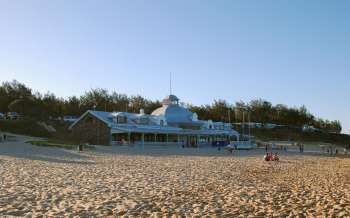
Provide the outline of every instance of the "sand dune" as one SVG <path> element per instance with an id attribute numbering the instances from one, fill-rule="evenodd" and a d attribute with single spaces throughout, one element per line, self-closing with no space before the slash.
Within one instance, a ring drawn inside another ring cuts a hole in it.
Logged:
<path id="1" fill-rule="evenodd" d="M 57 217 L 68 216 L 89 217 L 114 217 L 118 216 L 137 217 L 264 217 L 312 216 L 331 217 L 350 217 L 350 159 L 309 156 L 282 156 L 282 161 L 278 163 L 265 163 L 260 156 L 229 156 L 157 155 L 103 154 L 95 152 L 81 154 L 77 153 L 66 155 L 62 150 L 34 147 L 22 144 L 17 146 L 26 146 L 27 151 L 40 156 L 40 151 L 50 158 L 33 158 L 29 155 L 23 156 L 4 154 L 7 145 L 0 144 L 0 173 L 0 216 L 38 217 L 42 216 Z"/>

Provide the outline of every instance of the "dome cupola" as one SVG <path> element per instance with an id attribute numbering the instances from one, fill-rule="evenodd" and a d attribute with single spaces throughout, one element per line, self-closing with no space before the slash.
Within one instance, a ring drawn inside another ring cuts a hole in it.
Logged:
<path id="1" fill-rule="evenodd" d="M 163 106 L 153 111 L 152 115 L 157 116 L 161 116 L 165 117 L 168 123 L 191 123 L 193 118 L 193 113 L 186 108 L 179 105 L 179 98 L 174 95 L 170 95 L 166 97 L 165 97 L 163 101 Z"/>
<path id="2" fill-rule="evenodd" d="M 168 95 L 170 96 L 167 96 L 164 98 L 162 103 L 164 104 L 162 105 L 179 105 L 179 98 L 177 96 L 173 95 Z"/>

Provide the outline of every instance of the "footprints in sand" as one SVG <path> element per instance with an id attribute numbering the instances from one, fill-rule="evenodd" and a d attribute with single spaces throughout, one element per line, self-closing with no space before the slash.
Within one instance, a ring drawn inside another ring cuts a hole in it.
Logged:
<path id="1" fill-rule="evenodd" d="M 44 215 L 54 217 L 70 216 L 87 217 L 181 217 L 259 217 L 273 216 L 278 217 L 296 216 L 345 217 L 350 215 L 350 159 L 334 159 L 319 157 L 287 157 L 279 163 L 267 164 L 258 157 L 241 157 L 237 158 L 225 157 L 162 156 L 112 155 L 98 156 L 90 155 L 95 164 L 52 163 L 36 160 L 17 159 L 4 156 L 0 156 L 0 216 L 40 217 Z"/>

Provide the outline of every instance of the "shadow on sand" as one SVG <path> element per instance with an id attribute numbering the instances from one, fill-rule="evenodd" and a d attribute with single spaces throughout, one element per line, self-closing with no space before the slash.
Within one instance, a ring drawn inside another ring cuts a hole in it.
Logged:
<path id="1" fill-rule="evenodd" d="M 96 146 L 96 149 L 94 150 L 94 154 L 99 155 L 125 155 L 152 156 L 156 157 L 163 156 L 179 156 L 212 157 L 263 157 L 266 153 L 264 148 L 255 149 L 251 150 L 235 150 L 232 154 L 224 148 L 219 149 L 211 146 L 203 146 L 199 148 L 183 148 L 180 146 L 159 145 L 155 146 L 153 145 L 151 146 L 145 146 L 144 148 L 140 146 Z M 293 150 L 289 151 L 278 150 L 274 150 L 271 152 L 276 153 L 281 156 L 302 156 L 306 155 L 315 156 L 326 156 L 318 151 L 311 151 L 303 153 L 302 154 L 298 152 Z"/>
<path id="2" fill-rule="evenodd" d="M 94 164 L 94 161 L 90 158 L 88 154 L 84 153 L 80 153 L 76 151 L 69 150 L 57 148 L 41 147 L 28 144 L 24 142 L 4 142 L 0 144 L 0 157 L 5 156 L 23 159 L 37 160 L 55 163 L 76 164 Z"/>
<path id="3" fill-rule="evenodd" d="M 264 151 L 260 149 L 252 150 L 242 150 L 236 151 L 232 154 L 228 152 L 224 147 L 220 149 L 209 146 L 203 146 L 199 148 L 186 148 L 188 147 L 183 148 L 180 146 L 175 146 L 166 145 L 162 146 L 146 146 L 143 148 L 140 146 L 96 146 L 94 153 L 98 155 L 124 155 L 153 156 L 157 157 L 162 156 L 185 156 L 208 157 L 223 157 L 246 156 L 259 156 L 264 155 Z"/>

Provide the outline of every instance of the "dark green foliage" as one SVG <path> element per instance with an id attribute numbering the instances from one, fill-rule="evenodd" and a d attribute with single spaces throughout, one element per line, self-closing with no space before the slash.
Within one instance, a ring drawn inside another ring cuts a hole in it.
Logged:
<path id="1" fill-rule="evenodd" d="M 41 137 L 50 137 L 51 135 L 42 127 L 36 123 L 37 121 L 30 119 L 24 119 L 22 120 L 0 120 L 0 130 L 6 132 L 10 132 L 16 134 L 28 135 L 32 136 Z"/>
<path id="2" fill-rule="evenodd" d="M 238 123 L 243 121 L 248 122 L 248 116 L 250 121 L 265 124 L 270 123 L 295 127 L 298 127 L 300 132 L 301 127 L 305 125 L 313 126 L 316 128 L 329 132 L 336 133 L 340 133 L 342 129 L 340 121 L 332 121 L 320 119 L 316 119 L 311 113 L 309 113 L 305 106 L 298 108 L 291 108 L 281 104 L 273 105 L 267 101 L 259 99 L 260 100 L 254 100 L 249 103 L 245 103 L 241 101 L 234 104 L 230 104 L 223 100 L 215 101 L 212 105 L 196 106 L 190 106 L 190 109 L 198 114 L 201 119 L 211 119 L 215 121 L 221 121 Z M 242 120 L 244 116 L 246 120 Z"/>
<path id="3" fill-rule="evenodd" d="M 2 112 L 6 112 L 8 111 L 8 107 L 10 103 L 18 99 L 23 99 L 32 97 L 32 91 L 23 84 L 20 83 L 16 81 L 11 81 L 13 82 L 3 82 L 1 86 L 0 87 L 0 111 Z"/>
<path id="4" fill-rule="evenodd" d="M 298 129 L 294 128 L 284 127 L 283 128 L 269 129 L 251 129 L 251 133 L 257 138 L 261 140 L 268 141 L 292 141 L 297 142 L 295 141 L 306 142 L 319 142 L 337 144 L 343 146 L 350 145 L 350 136 L 343 134 L 324 133 L 316 132 L 302 132 Z"/>
<path id="5" fill-rule="evenodd" d="M 45 118 L 43 112 L 45 111 L 43 105 L 42 105 L 34 99 L 30 97 L 26 97 L 28 98 L 17 99 L 10 103 L 8 107 L 10 111 L 12 111 L 16 112 L 20 114 L 24 114 L 28 116 L 29 117 L 40 119 L 44 119 Z"/>

